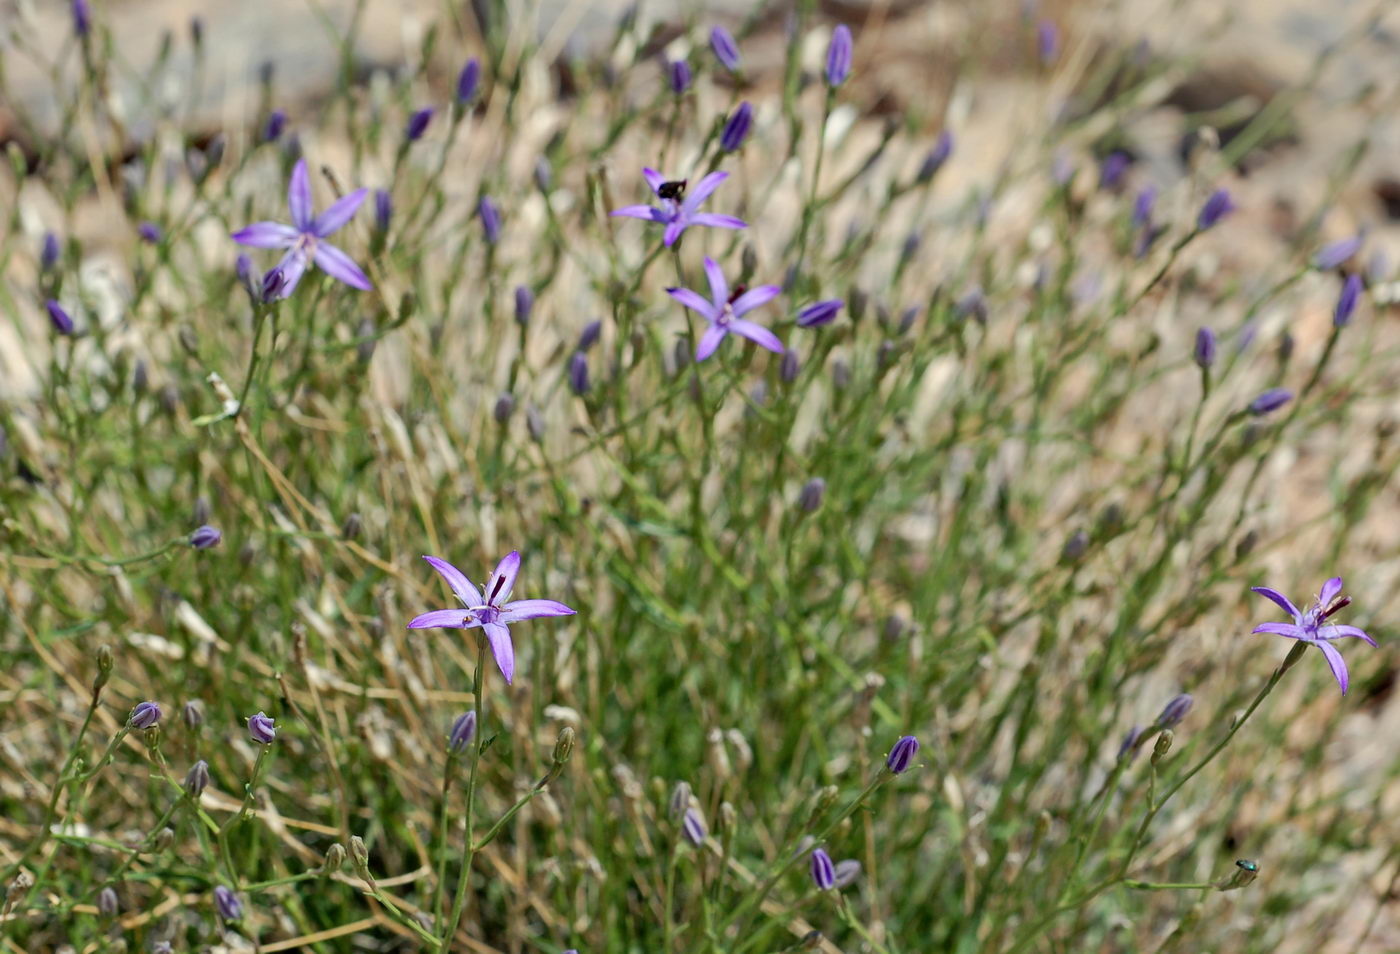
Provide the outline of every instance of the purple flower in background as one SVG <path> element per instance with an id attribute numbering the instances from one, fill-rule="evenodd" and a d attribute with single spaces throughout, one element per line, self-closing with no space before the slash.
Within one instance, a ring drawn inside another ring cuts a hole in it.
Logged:
<path id="1" fill-rule="evenodd" d="M 323 271 L 346 285 L 367 291 L 373 287 L 359 267 L 342 250 L 323 240 L 350 221 L 367 194 L 367 189 L 358 189 L 338 200 L 319 216 L 313 216 L 312 194 L 305 159 L 300 159 L 294 167 L 289 185 L 288 203 L 292 224 L 286 225 L 269 221 L 258 222 L 232 234 L 232 238 L 240 244 L 258 248 L 288 250 L 277 267 L 284 279 L 274 293 L 277 298 L 286 298 L 295 290 L 309 264 L 313 262 Z"/>
<path id="2" fill-rule="evenodd" d="M 1352 602 L 1350 597 L 1340 597 L 1343 585 L 1341 577 L 1334 577 L 1324 582 L 1318 596 L 1306 611 L 1300 611 L 1283 593 L 1268 587 L 1251 587 L 1252 591 L 1261 595 L 1278 605 L 1294 619 L 1292 623 L 1265 622 L 1255 627 L 1253 633 L 1265 633 L 1301 640 L 1318 647 L 1326 659 L 1345 696 L 1348 689 L 1349 679 L 1346 664 L 1333 642 L 1342 638 L 1358 638 L 1375 647 L 1377 642 L 1359 627 L 1337 624 L 1325 624 L 1326 620 Z"/>
<path id="3" fill-rule="evenodd" d="M 1156 720 L 1155 727 L 1161 729 L 1173 728 L 1183 720 L 1193 706 L 1193 697 L 1189 694 L 1182 693 L 1172 698 L 1166 705 Z"/>
<path id="4" fill-rule="evenodd" d="M 1197 330 L 1193 352 L 1193 359 L 1203 370 L 1212 366 L 1216 360 L 1217 350 L 1216 336 L 1210 327 L 1202 327 Z"/>
<path id="5" fill-rule="evenodd" d="M 421 138 L 425 132 L 432 118 L 434 111 L 432 107 L 427 107 L 415 111 L 410 117 L 405 129 L 405 136 L 408 142 L 414 142 Z"/>
<path id="6" fill-rule="evenodd" d="M 1211 194 L 1203 205 L 1198 216 L 1198 229 L 1203 230 L 1211 228 L 1227 215 L 1234 211 L 1236 207 L 1233 202 L 1228 191 L 1222 188 L 1217 190 Z"/>
<path id="7" fill-rule="evenodd" d="M 796 320 L 796 324 L 801 327 L 808 328 L 823 326 L 833 321 L 844 304 L 842 299 L 831 299 L 816 302 L 802 308 L 798 313 Z"/>
<path id="8" fill-rule="evenodd" d="M 1313 259 L 1313 266 L 1320 270 L 1330 270 L 1338 267 L 1353 257 L 1360 249 L 1363 243 L 1363 235 L 1358 235 L 1329 243 L 1318 250 Z"/>
<path id="9" fill-rule="evenodd" d="M 196 802 L 210 783 L 210 774 L 207 762 L 203 760 L 198 760 L 189 769 L 183 783 L 184 789 Z"/>
<path id="10" fill-rule="evenodd" d="M 114 918 L 119 912 L 120 903 L 116 891 L 110 885 L 100 890 L 97 899 L 97 907 L 100 915 L 106 918 Z"/>
<path id="11" fill-rule="evenodd" d="M 194 531 L 189 538 L 190 545 L 196 549 L 208 549 L 218 545 L 221 541 L 222 537 L 221 531 L 211 525 L 203 525 Z"/>
<path id="12" fill-rule="evenodd" d="M 476 711 L 469 711 L 455 720 L 450 730 L 448 740 L 448 750 L 454 754 L 462 754 L 475 736 L 477 721 Z"/>
<path id="13" fill-rule="evenodd" d="M 1133 726 L 1125 735 L 1120 746 L 1115 760 L 1120 761 L 1127 757 L 1131 760 L 1136 757 L 1138 743 L 1144 731 L 1142 726 Z"/>
<path id="14" fill-rule="evenodd" d="M 710 45 L 717 60 L 731 73 L 737 73 L 740 69 L 740 54 L 733 36 L 723 26 L 716 26 L 711 30 L 710 39 Z"/>
<path id="15" fill-rule="evenodd" d="M 1120 185 L 1130 163 L 1128 155 L 1120 151 L 1115 151 L 1106 157 L 1103 161 L 1100 168 L 1100 188 L 1106 190 L 1115 190 Z"/>
<path id="16" fill-rule="evenodd" d="M 828 853 L 820 847 L 812 852 L 810 869 L 812 880 L 818 889 L 824 891 L 831 890 L 835 885 L 835 874 L 833 862 Z"/>
<path id="17" fill-rule="evenodd" d="M 268 115 L 262 131 L 262 138 L 264 142 L 272 142 L 280 138 L 284 130 L 287 118 L 286 111 L 277 108 Z"/>
<path id="18" fill-rule="evenodd" d="M 464 106 L 470 103 L 474 98 L 477 92 L 480 79 L 481 67 L 477 58 L 470 58 L 464 66 L 459 75 L 456 86 L 456 103 Z"/>
<path id="19" fill-rule="evenodd" d="M 922 161 L 916 176 L 916 180 L 921 183 L 930 181 L 951 155 L 953 147 L 953 138 L 951 133 L 945 129 L 938 136 L 933 147 Z"/>
<path id="20" fill-rule="evenodd" d="M 887 757 L 886 767 L 892 773 L 897 775 L 907 771 L 919 749 L 919 744 L 915 736 L 909 735 L 899 739 L 892 748 Z"/>
<path id="21" fill-rule="evenodd" d="M 40 262 L 41 270 L 46 272 L 50 270 L 58 263 L 61 252 L 59 240 L 53 232 L 46 232 L 43 239 L 40 256 Z"/>
<path id="22" fill-rule="evenodd" d="M 1052 160 L 1051 174 L 1053 179 L 1060 187 L 1067 186 L 1073 177 L 1075 170 L 1073 162 L 1069 155 L 1062 149 L 1057 151 Z"/>
<path id="23" fill-rule="evenodd" d="M 687 180 L 669 181 L 655 169 L 643 168 L 643 176 L 661 203 L 660 207 L 645 205 L 634 205 L 615 210 L 610 215 L 638 218 L 665 224 L 664 243 L 668 247 L 674 244 L 686 228 L 694 225 L 736 229 L 746 228 L 746 223 L 735 217 L 720 214 L 699 212 L 698 208 L 728 176 L 727 172 L 718 171 L 705 175 L 686 196 Z"/>
<path id="24" fill-rule="evenodd" d="M 570 387 L 574 394 L 580 396 L 586 394 L 589 389 L 589 371 L 587 357 L 582 350 L 577 350 L 571 357 L 568 372 Z"/>
<path id="25" fill-rule="evenodd" d="M 667 288 L 668 292 L 675 300 L 706 318 L 711 323 L 701 337 L 696 350 L 696 361 L 702 361 L 712 355 L 729 332 L 734 332 L 773 352 L 781 354 L 784 350 L 781 341 L 769 330 L 742 318 L 744 314 L 776 298 L 782 291 L 777 285 L 764 285 L 747 291 L 740 285 L 731 296 L 727 281 L 719 265 L 707 256 L 703 262 L 712 295 L 711 302 L 688 288 Z"/>
<path id="26" fill-rule="evenodd" d="M 720 143 L 723 150 L 729 152 L 733 152 L 741 146 L 748 135 L 752 125 L 753 117 L 753 111 L 751 105 L 745 100 L 736 110 L 726 123 L 721 135 Z"/>
<path id="27" fill-rule="evenodd" d="M 75 326 L 71 317 L 61 305 L 55 300 L 49 299 L 45 304 L 52 326 L 57 334 L 67 336 L 73 334 Z"/>
<path id="28" fill-rule="evenodd" d="M 375 220 L 377 229 L 382 232 L 387 232 L 392 218 L 393 209 L 392 194 L 383 188 L 375 191 Z"/>
<path id="29" fill-rule="evenodd" d="M 1363 289 L 1363 281 L 1359 274 L 1354 273 L 1347 276 L 1337 302 L 1334 313 L 1334 326 L 1339 328 L 1345 326 L 1349 323 L 1357 305 Z"/>
<path id="30" fill-rule="evenodd" d="M 1042 63 L 1048 65 L 1056 59 L 1060 46 L 1059 30 L 1055 23 L 1049 20 L 1041 20 L 1037 27 L 1037 50 Z"/>
<path id="31" fill-rule="evenodd" d="M 703 819 L 696 808 L 686 808 L 682 821 L 682 831 L 685 838 L 696 847 L 702 847 L 706 838 L 706 829 Z"/>
<path id="32" fill-rule="evenodd" d="M 275 740 L 277 728 L 273 720 L 261 710 L 246 720 L 250 737 L 254 742 L 265 745 L 271 743 Z"/>
<path id="33" fill-rule="evenodd" d="M 132 711 L 128 723 L 131 728 L 143 730 L 155 725 L 161 719 L 162 713 L 159 703 L 152 701 L 145 701 L 138 704 Z"/>
<path id="34" fill-rule="evenodd" d="M 667 65 L 667 71 L 670 87 L 673 93 L 678 96 L 684 94 L 691 85 L 691 72 L 687 61 L 683 60 L 670 61 Z"/>
<path id="35" fill-rule="evenodd" d="M 242 904 L 232 890 L 222 885 L 217 885 L 214 890 L 214 899 L 217 912 L 225 921 L 237 921 L 241 919 L 243 912 Z"/>
<path id="36" fill-rule="evenodd" d="M 846 887 L 855 882 L 860 876 L 862 869 L 860 862 L 855 859 L 846 859 L 836 863 L 834 867 L 834 881 L 833 886 L 838 890 Z"/>
<path id="37" fill-rule="evenodd" d="M 516 321 L 522 325 L 528 324 L 534 304 L 534 296 L 528 286 L 516 286 L 514 294 L 515 316 Z"/>
<path id="38" fill-rule="evenodd" d="M 843 84 L 851 72 L 853 53 L 853 42 L 851 32 L 845 24 L 839 24 L 833 32 L 828 51 L 826 66 L 826 77 L 829 87 L 836 88 Z"/>
<path id="39" fill-rule="evenodd" d="M 1154 185 L 1148 184 L 1141 188 L 1135 197 L 1132 218 L 1133 227 L 1147 227 L 1151 222 L 1158 190 Z"/>
<path id="40" fill-rule="evenodd" d="M 478 212 L 487 241 L 493 245 L 499 240 L 501 228 L 501 216 L 498 208 L 492 199 L 488 196 L 482 196 L 479 201 Z"/>
<path id="41" fill-rule="evenodd" d="M 440 574 L 463 604 L 463 608 L 431 611 L 415 617 L 407 626 L 411 629 L 436 628 L 452 628 L 467 629 L 481 626 L 489 640 L 494 657 L 507 683 L 511 683 L 514 671 L 514 652 L 508 625 L 528 619 L 573 615 L 576 611 L 562 603 L 546 599 L 533 599 L 508 602 L 521 565 L 519 551 L 512 551 L 500 561 L 487 583 L 485 596 L 460 570 L 440 558 L 425 555 L 424 559 Z"/>
<path id="42" fill-rule="evenodd" d="M 91 25 L 91 17 L 90 8 L 87 0 L 72 0 L 71 11 L 75 33 L 80 37 L 85 37 L 90 33 Z"/>
<path id="43" fill-rule="evenodd" d="M 578 352 L 584 352 L 590 349 L 600 338 L 602 326 L 602 321 L 599 319 L 595 319 L 586 324 L 580 335 L 579 341 L 577 347 Z"/>
<path id="44" fill-rule="evenodd" d="M 144 221 L 137 226 L 138 235 L 146 242 L 150 244 L 158 244 L 161 238 L 161 230 L 156 224 L 149 221 Z"/>
<path id="45" fill-rule="evenodd" d="M 1248 412 L 1256 416 L 1263 416 L 1287 404 L 1293 397 L 1292 392 L 1285 388 L 1277 387 L 1266 390 L 1253 400 L 1248 407 Z"/>

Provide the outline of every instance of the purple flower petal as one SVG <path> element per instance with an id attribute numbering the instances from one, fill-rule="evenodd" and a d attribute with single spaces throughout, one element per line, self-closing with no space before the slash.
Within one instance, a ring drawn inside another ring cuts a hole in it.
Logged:
<path id="1" fill-rule="evenodd" d="M 706 257 L 703 263 L 710 287 L 713 301 L 717 308 L 722 308 L 729 298 L 729 287 L 721 268 L 713 259 Z"/>
<path id="2" fill-rule="evenodd" d="M 1342 624 L 1321 627 L 1319 631 L 1319 638 L 1329 640 L 1348 637 L 1352 637 L 1361 639 L 1374 647 L 1378 645 L 1376 641 L 1363 630 L 1358 627 Z"/>
<path id="3" fill-rule="evenodd" d="M 308 266 L 308 261 L 304 248 L 296 247 L 291 250 L 282 258 L 277 267 L 282 273 L 282 282 L 276 294 L 276 299 L 284 299 L 290 296 L 297 286 Z"/>
<path id="4" fill-rule="evenodd" d="M 314 259 L 317 265 L 328 274 L 347 285 L 363 290 L 371 290 L 373 287 L 369 280 L 359 268 L 345 253 L 335 246 L 323 241 L 316 244 Z"/>
<path id="5" fill-rule="evenodd" d="M 776 298 L 781 292 L 781 287 L 774 285 L 756 286 L 734 300 L 732 307 L 733 313 L 737 316 L 742 315 Z"/>
<path id="6" fill-rule="evenodd" d="M 649 168 L 643 168 L 642 172 L 645 179 L 654 192 L 659 192 L 660 187 L 667 181 L 666 177 L 656 170 Z"/>
<path id="7" fill-rule="evenodd" d="M 675 219 L 668 223 L 663 237 L 665 246 L 670 247 L 676 242 L 686 227 L 688 223 L 681 219 Z"/>
<path id="8" fill-rule="evenodd" d="M 481 593 L 473 583 L 458 569 L 446 561 L 434 556 L 424 555 L 423 559 L 429 563 L 449 585 L 455 595 L 467 606 L 472 607 L 485 605 L 485 601 Z"/>
<path id="9" fill-rule="evenodd" d="M 698 312 L 709 320 L 713 321 L 717 313 L 716 307 L 692 289 L 684 288 L 669 288 L 668 294 L 686 307 Z"/>
<path id="10" fill-rule="evenodd" d="M 638 218 L 658 222 L 667 222 L 667 216 L 660 210 L 648 205 L 638 204 L 624 207 L 611 212 L 610 216 L 621 216 Z"/>
<path id="11" fill-rule="evenodd" d="M 311 231 L 313 219 L 312 197 L 305 160 L 301 159 L 296 163 L 291 176 L 288 193 L 288 203 L 293 225 L 301 232 Z"/>
<path id="12" fill-rule="evenodd" d="M 688 224 L 733 229 L 743 229 L 747 227 L 747 223 L 743 220 L 733 216 L 721 214 L 697 212 L 692 214 L 688 217 Z"/>
<path id="13" fill-rule="evenodd" d="M 1320 590 L 1319 598 L 1319 602 L 1322 608 L 1326 609 L 1340 593 L 1343 588 L 1343 582 L 1341 577 L 1333 577 L 1324 582 Z"/>
<path id="14" fill-rule="evenodd" d="M 1302 615 L 1297 608 L 1288 598 L 1278 591 L 1268 587 L 1251 587 L 1252 591 L 1261 595 L 1277 604 L 1297 620 Z"/>
<path id="15" fill-rule="evenodd" d="M 560 602 L 547 599 L 528 599 L 507 603 L 501 607 L 502 612 L 498 620 L 503 623 L 512 623 L 527 619 L 546 617 L 556 617 L 574 615 L 577 611 Z"/>
<path id="16" fill-rule="evenodd" d="M 508 627 L 500 623 L 488 623 L 483 627 L 489 639 L 494 657 L 507 683 L 511 684 L 514 671 L 514 657 L 513 646 Z"/>
<path id="17" fill-rule="evenodd" d="M 740 319 L 730 321 L 729 330 L 746 338 L 764 348 L 773 352 L 781 354 L 784 349 L 780 340 L 769 330 L 752 322 Z"/>
<path id="18" fill-rule="evenodd" d="M 367 189 L 361 188 L 348 194 L 334 203 L 313 221 L 311 231 L 319 237 L 328 236 L 342 227 L 352 218 L 367 195 Z"/>
<path id="19" fill-rule="evenodd" d="M 718 325 L 711 325 L 703 334 L 697 346 L 696 355 L 696 361 L 700 362 L 705 360 L 713 354 L 728 333 L 728 329 Z"/>
<path id="20" fill-rule="evenodd" d="M 486 592 L 487 601 L 490 605 L 499 607 L 509 598 L 520 569 L 521 559 L 519 551 L 512 551 L 501 559 L 492 574 Z"/>
<path id="21" fill-rule="evenodd" d="M 1344 660 L 1339 651 L 1327 642 L 1318 642 L 1314 644 L 1320 649 L 1327 660 L 1333 674 L 1341 688 L 1342 694 L 1346 695 L 1349 685 L 1349 674 Z"/>
<path id="22" fill-rule="evenodd" d="M 1277 622 L 1268 622 L 1257 625 L 1252 632 L 1256 634 L 1264 633 L 1293 638 L 1311 640 L 1310 634 L 1303 628 L 1294 624 Z"/>
<path id="23" fill-rule="evenodd" d="M 273 249 L 289 248 L 298 240 L 300 233 L 293 227 L 279 223 L 268 221 L 263 221 L 248 226 L 230 235 L 239 244 L 256 248 Z"/>
<path id="24" fill-rule="evenodd" d="M 477 625 L 476 621 L 471 619 L 463 609 L 445 609 L 426 612 L 412 619 L 408 625 L 408 629 L 441 628 L 472 628 Z"/>
<path id="25" fill-rule="evenodd" d="M 694 212 L 718 187 L 724 181 L 728 178 L 729 173 L 722 171 L 716 171 L 707 175 L 696 184 L 684 201 L 684 209 L 688 212 Z"/>

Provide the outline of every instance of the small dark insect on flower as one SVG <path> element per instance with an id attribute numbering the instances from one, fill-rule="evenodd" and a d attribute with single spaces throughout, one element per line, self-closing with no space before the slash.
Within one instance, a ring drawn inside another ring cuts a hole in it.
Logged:
<path id="1" fill-rule="evenodd" d="M 679 201 L 684 195 L 688 180 L 670 180 L 662 183 L 657 189 L 656 193 L 659 198 Z"/>
<path id="2" fill-rule="evenodd" d="M 147 729 L 156 724 L 160 719 L 162 714 L 159 704 L 153 701 L 146 701 L 138 704 L 131 713 L 128 724 L 135 729 Z"/>

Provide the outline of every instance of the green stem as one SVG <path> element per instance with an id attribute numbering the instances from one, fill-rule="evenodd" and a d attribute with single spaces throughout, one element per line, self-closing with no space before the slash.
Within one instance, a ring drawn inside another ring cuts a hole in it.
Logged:
<path id="1" fill-rule="evenodd" d="M 485 733 L 483 688 L 486 653 L 486 640 L 484 634 L 478 633 L 478 651 L 473 682 L 477 732 L 473 749 L 466 796 L 466 833 L 461 864 L 452 910 L 441 937 L 443 943 L 449 945 L 455 934 L 464 909 L 469 885 L 470 871 L 474 854 L 474 806 L 480 758 Z"/>

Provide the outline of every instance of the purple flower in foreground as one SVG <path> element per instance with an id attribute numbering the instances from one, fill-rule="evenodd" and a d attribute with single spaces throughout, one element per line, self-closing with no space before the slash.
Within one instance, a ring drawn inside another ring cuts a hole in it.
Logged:
<path id="1" fill-rule="evenodd" d="M 811 877 L 817 888 L 823 891 L 831 890 L 835 885 L 835 874 L 833 862 L 828 853 L 820 847 L 812 851 L 811 862 Z"/>
<path id="2" fill-rule="evenodd" d="M 1292 392 L 1284 388 L 1271 388 L 1262 393 L 1252 401 L 1248 407 L 1248 412 L 1256 416 L 1261 416 L 1269 413 L 1281 407 L 1293 398 Z"/>
<path id="3" fill-rule="evenodd" d="M 456 100 L 458 104 L 465 105 L 469 103 L 474 99 L 479 84 L 481 69 L 479 60 L 471 57 L 464 66 L 458 78 L 456 89 Z"/>
<path id="4" fill-rule="evenodd" d="M 887 758 L 886 766 L 890 772 L 897 775 L 906 771 L 911 765 L 914 757 L 919 749 L 919 744 L 916 738 L 911 735 L 900 738 L 892 748 Z"/>
<path id="5" fill-rule="evenodd" d="M 1353 273 L 1346 278 L 1334 312 L 1334 326 L 1339 328 L 1345 326 L 1349 323 L 1357 305 L 1363 288 L 1363 281 L 1359 274 Z"/>
<path id="6" fill-rule="evenodd" d="M 722 132 L 720 142 L 722 149 L 727 152 L 733 152 L 741 146 L 748 135 L 752 125 L 753 117 L 753 111 L 751 105 L 745 100 L 736 110 L 728 120 Z"/>
<path id="7" fill-rule="evenodd" d="M 1156 721 L 1156 727 L 1162 729 L 1172 728 L 1179 724 L 1189 712 L 1193 705 L 1194 700 L 1190 694 L 1182 693 L 1169 700 Z"/>
<path id="8" fill-rule="evenodd" d="M 264 745 L 269 744 L 275 740 L 277 728 L 272 718 L 267 716 L 262 710 L 247 719 L 248 731 L 252 741 Z"/>
<path id="9" fill-rule="evenodd" d="M 311 262 L 339 281 L 357 289 L 369 290 L 373 287 L 359 267 L 341 250 L 324 239 L 349 222 L 366 196 L 367 189 L 358 189 L 338 200 L 319 216 L 314 216 L 310 183 L 305 160 L 301 158 L 294 167 L 289 185 L 288 202 L 292 225 L 268 221 L 258 222 L 232 234 L 232 238 L 240 244 L 260 248 L 288 250 L 278 265 L 283 277 L 281 287 L 275 291 L 276 297 L 286 298 L 293 292 Z"/>
<path id="10" fill-rule="evenodd" d="M 129 718 L 130 727 L 136 729 L 146 729 L 156 724 L 160 719 L 162 714 L 159 704 L 153 701 L 146 701 L 138 704 L 133 710 Z"/>
<path id="11" fill-rule="evenodd" d="M 818 327 L 829 323 L 834 320 L 844 303 L 842 299 L 831 299 L 816 302 L 801 309 L 798 313 L 796 320 L 798 326 L 806 328 Z"/>
<path id="12" fill-rule="evenodd" d="M 709 174 L 699 181 L 689 195 L 685 194 L 686 180 L 670 181 L 654 169 L 643 168 L 643 176 L 661 203 L 660 208 L 648 205 L 634 205 L 615 210 L 610 215 L 638 218 L 665 224 L 664 243 L 668 247 L 674 244 L 686 228 L 695 225 L 735 229 L 747 228 L 745 222 L 732 216 L 699 212 L 698 208 L 728 176 L 727 172 L 717 171 Z"/>
<path id="13" fill-rule="evenodd" d="M 1283 593 L 1268 587 L 1251 587 L 1252 591 L 1274 602 L 1293 618 L 1293 623 L 1266 622 L 1254 627 L 1253 633 L 1266 633 L 1300 640 L 1316 646 L 1323 653 L 1345 696 L 1348 689 L 1349 677 L 1345 662 L 1333 642 L 1342 638 L 1352 637 L 1360 639 L 1374 647 L 1377 643 L 1366 632 L 1355 626 L 1325 623 L 1327 619 L 1351 603 L 1351 597 L 1340 597 L 1343 585 L 1341 577 L 1334 577 L 1324 582 L 1318 596 L 1306 611 L 1300 611 Z"/>
<path id="14" fill-rule="evenodd" d="M 56 300 L 50 299 L 45 305 L 53 327 L 56 333 L 67 336 L 73 334 L 75 326 L 71 317 L 66 311 Z"/>
<path id="15" fill-rule="evenodd" d="M 1353 257 L 1361 248 L 1363 241 L 1363 235 L 1359 235 L 1335 241 L 1323 246 L 1315 255 L 1313 259 L 1313 266 L 1320 270 L 1330 270 L 1338 267 Z"/>
<path id="16" fill-rule="evenodd" d="M 243 911 L 242 905 L 235 893 L 223 885 L 217 885 L 214 890 L 214 899 L 217 912 L 225 921 L 236 921 L 242 918 Z"/>
<path id="17" fill-rule="evenodd" d="M 740 68 L 740 54 L 733 36 L 723 26 L 714 26 L 709 37 L 712 50 L 717 60 L 731 73 L 737 73 Z"/>
<path id="18" fill-rule="evenodd" d="M 740 317 L 748 312 L 772 300 L 781 293 L 781 287 L 774 285 L 766 285 L 747 290 L 740 286 L 731 294 L 727 281 L 719 265 L 707 256 L 703 262 L 712 293 L 712 301 L 707 301 L 699 294 L 686 288 L 668 288 L 668 293 L 677 301 L 706 318 L 711 324 L 701 337 L 696 350 L 696 362 L 702 361 L 712 355 L 729 332 L 734 332 L 773 352 L 781 354 L 784 350 L 781 342 L 770 330 Z"/>
<path id="19" fill-rule="evenodd" d="M 835 88 L 843 84 L 850 74 L 853 54 L 853 44 L 851 32 L 845 24 L 839 24 L 833 32 L 828 51 L 826 67 L 826 78 L 829 86 Z"/>
<path id="20" fill-rule="evenodd" d="M 424 555 L 424 559 L 443 577 L 459 600 L 464 604 L 463 608 L 430 611 L 414 618 L 407 626 L 411 629 L 438 628 L 471 629 L 479 626 L 484 629 L 497 664 L 508 684 L 512 682 L 514 670 L 514 652 L 508 625 L 528 619 L 573 615 L 576 611 L 562 603 L 547 599 L 509 600 L 521 563 L 519 551 L 512 551 L 501 560 L 487 582 L 485 596 L 460 570 L 438 557 Z"/>
<path id="21" fill-rule="evenodd" d="M 1236 208 L 1227 190 L 1222 188 L 1217 190 L 1211 194 L 1203 205 L 1198 216 L 1198 229 L 1205 230 L 1212 227 Z"/>

